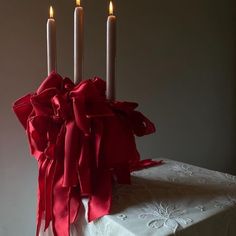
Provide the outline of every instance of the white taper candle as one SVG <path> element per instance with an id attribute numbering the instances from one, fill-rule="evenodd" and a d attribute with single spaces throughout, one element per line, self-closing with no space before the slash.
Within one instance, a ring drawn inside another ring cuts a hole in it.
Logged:
<path id="1" fill-rule="evenodd" d="M 53 71 L 57 70 L 56 69 L 56 23 L 53 15 L 54 15 L 53 9 L 51 5 L 49 12 L 50 17 L 47 22 L 47 67 L 48 75 Z"/>
<path id="2" fill-rule="evenodd" d="M 83 79 L 83 56 L 84 32 L 84 12 L 83 7 L 80 6 L 80 0 L 76 0 L 76 5 L 77 5 L 74 12 L 74 83 L 77 84 Z"/>
<path id="3" fill-rule="evenodd" d="M 109 7 L 109 14 L 107 21 L 107 38 L 106 65 L 106 83 L 107 81 L 106 93 L 107 99 L 112 100 L 116 99 L 115 98 L 115 71 L 116 51 L 116 18 L 113 13 L 113 6 L 112 2 L 110 2 Z"/>

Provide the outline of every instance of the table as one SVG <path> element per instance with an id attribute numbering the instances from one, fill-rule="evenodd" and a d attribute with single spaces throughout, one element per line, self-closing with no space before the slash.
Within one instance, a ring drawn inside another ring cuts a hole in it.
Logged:
<path id="1" fill-rule="evenodd" d="M 198 236 L 196 235 L 207 236 L 236 236 L 236 177 L 229 174 L 213 171 L 176 161 L 165 159 L 163 165 L 143 170 L 132 173 L 132 185 L 115 185 L 113 191 L 113 204 L 111 214 L 89 224 L 84 217 L 87 209 L 87 200 L 83 200 L 83 207 L 80 213 L 80 218 L 77 224 L 71 227 L 71 236 L 155 236 L 177 235 L 186 236 Z M 45 234 L 41 233 L 41 236 L 49 236 L 53 235 L 49 229 Z"/>

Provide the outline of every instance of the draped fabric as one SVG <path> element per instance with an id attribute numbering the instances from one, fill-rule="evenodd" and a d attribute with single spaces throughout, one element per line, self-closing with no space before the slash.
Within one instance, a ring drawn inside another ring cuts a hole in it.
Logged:
<path id="1" fill-rule="evenodd" d="M 52 222 L 54 236 L 69 236 L 70 225 L 77 220 L 82 197 L 89 197 L 88 222 L 109 214 L 112 200 L 112 185 L 114 181 L 121 184 L 130 184 L 130 172 L 136 170 L 157 165 L 162 163 L 150 159 L 141 161 L 135 142 L 135 136 L 142 136 L 155 132 L 155 125 L 141 113 L 135 110 L 139 104 L 128 102 L 108 101 L 105 96 L 105 82 L 98 78 L 83 81 L 75 86 L 72 81 L 53 72 L 45 79 L 36 91 L 17 100 L 13 106 L 13 110 L 26 131 L 29 142 L 31 153 L 38 162 L 38 199 L 36 236 L 38 236 L 42 218 L 45 219 L 45 231 Z"/>

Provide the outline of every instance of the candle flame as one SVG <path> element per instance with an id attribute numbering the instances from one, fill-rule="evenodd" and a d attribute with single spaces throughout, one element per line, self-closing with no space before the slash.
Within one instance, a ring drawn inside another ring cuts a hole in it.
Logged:
<path id="1" fill-rule="evenodd" d="M 80 0 L 76 0 L 76 5 L 79 6 L 80 6 L 81 1 Z"/>
<path id="2" fill-rule="evenodd" d="M 49 13 L 50 18 L 53 18 L 54 14 L 54 11 L 52 6 L 50 6 Z"/>
<path id="3" fill-rule="evenodd" d="M 110 1 L 109 6 L 109 14 L 112 15 L 113 15 L 114 9 L 112 1 Z"/>

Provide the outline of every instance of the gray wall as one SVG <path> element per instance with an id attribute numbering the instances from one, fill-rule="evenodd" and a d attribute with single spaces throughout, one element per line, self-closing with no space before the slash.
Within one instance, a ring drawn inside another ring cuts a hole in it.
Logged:
<path id="1" fill-rule="evenodd" d="M 117 75 L 117 93 L 119 99 L 139 102 L 141 110 L 146 114 L 157 124 L 158 130 L 156 134 L 138 140 L 139 147 L 143 157 L 165 157 L 201 166 L 226 172 L 236 173 L 236 112 L 235 29 L 236 4 L 234 0 L 215 1 L 209 0 L 172 0 L 168 1 L 152 0 L 119 0 L 116 5 L 118 20 L 118 52 Z M 0 103 L 1 112 L 0 121 L 0 236 L 29 236 L 34 235 L 35 225 L 35 219 L 37 168 L 36 162 L 30 156 L 24 131 L 17 121 L 11 110 L 11 105 L 14 100 L 35 89 L 46 75 L 46 58 L 45 27 L 48 11 L 48 1 L 2 0 L 0 10 L 0 80 L 1 84 Z M 89 78 L 95 75 L 105 78 L 105 27 L 107 2 L 94 0 L 88 1 L 83 1 L 86 12 L 86 38 L 85 77 Z M 55 5 L 58 28 L 58 37 L 59 71 L 62 75 L 72 77 L 73 72 L 72 57 L 73 1 L 66 1 L 58 0 Z"/>

